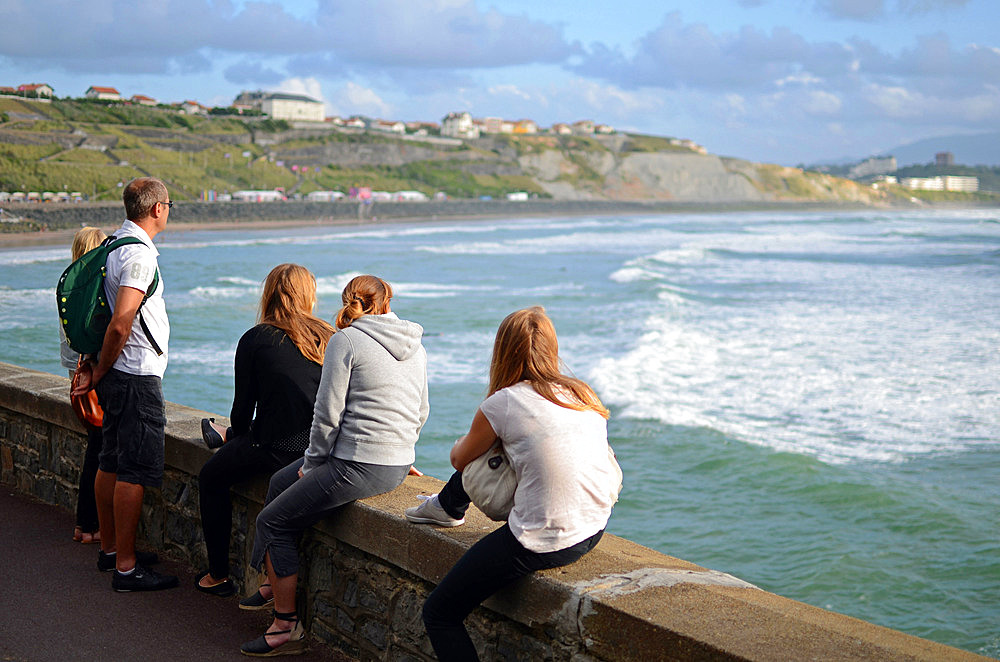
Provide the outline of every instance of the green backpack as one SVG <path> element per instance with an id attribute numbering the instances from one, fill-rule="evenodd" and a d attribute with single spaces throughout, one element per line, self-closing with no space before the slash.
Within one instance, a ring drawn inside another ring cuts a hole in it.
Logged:
<path id="1" fill-rule="evenodd" d="M 106 261 L 110 252 L 120 247 L 144 242 L 136 237 L 118 238 L 112 235 L 97 247 L 86 253 L 66 268 L 56 285 L 56 301 L 61 325 L 70 348 L 80 354 L 94 354 L 100 351 L 112 314 L 105 295 Z M 147 338 L 159 356 L 163 352 L 153 338 L 140 313 L 140 323 Z M 159 282 L 159 273 L 156 269 L 153 279 L 140 304 L 140 308 L 155 290 Z"/>

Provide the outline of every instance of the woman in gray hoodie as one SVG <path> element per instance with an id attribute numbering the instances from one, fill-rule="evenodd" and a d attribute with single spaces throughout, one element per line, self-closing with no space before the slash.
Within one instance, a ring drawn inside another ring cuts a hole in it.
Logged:
<path id="1" fill-rule="evenodd" d="M 335 318 L 338 329 L 327 345 L 314 411 L 309 446 L 302 458 L 273 474 L 264 507 L 258 517 L 251 566 L 267 571 L 268 583 L 239 604 L 244 609 L 274 609 L 274 620 L 264 635 L 242 646 L 242 652 L 253 657 L 300 653 L 305 647 L 305 633 L 297 617 L 295 600 L 298 566 L 297 535 L 345 503 L 390 491 L 403 482 L 415 458 L 414 447 L 429 411 L 425 349 L 421 345 L 422 326 L 399 318 L 389 309 L 393 290 L 386 281 L 366 274 L 352 279 L 342 293 L 343 306 Z"/>

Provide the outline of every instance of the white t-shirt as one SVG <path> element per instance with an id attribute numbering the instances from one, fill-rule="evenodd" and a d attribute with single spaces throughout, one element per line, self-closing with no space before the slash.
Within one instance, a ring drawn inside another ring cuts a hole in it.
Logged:
<path id="1" fill-rule="evenodd" d="M 121 353 L 113 366 L 116 370 L 135 375 L 154 375 L 162 378 L 167 364 L 167 347 L 170 329 L 163 298 L 164 282 L 161 274 L 157 288 L 141 307 L 133 322 L 131 332 Z M 132 221 L 126 220 L 115 235 L 120 238 L 126 236 L 138 237 L 145 245 L 135 244 L 124 246 L 109 253 L 106 263 L 105 293 L 113 313 L 119 288 L 123 286 L 131 287 L 146 292 L 156 272 L 158 252 L 148 234 Z M 148 340 L 140 322 L 140 314 L 163 353 L 159 357 Z"/>
<path id="2" fill-rule="evenodd" d="M 605 528 L 611 512 L 619 478 L 609 460 L 606 420 L 593 410 L 579 411 L 557 405 L 545 399 L 532 388 L 529 382 L 521 382 L 494 393 L 479 407 L 499 437 L 519 480 L 508 522 L 514 536 L 528 550 L 541 553 L 561 550 L 583 541 Z"/>

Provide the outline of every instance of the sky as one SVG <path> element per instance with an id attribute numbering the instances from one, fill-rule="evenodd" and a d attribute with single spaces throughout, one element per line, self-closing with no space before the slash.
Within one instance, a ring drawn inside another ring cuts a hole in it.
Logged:
<path id="1" fill-rule="evenodd" d="M 682 3 L 665 0 L 125 0 L 0 0 L 0 86 L 47 82 L 59 97 L 82 96 L 91 85 L 116 87 L 123 95 L 145 94 L 165 103 L 192 99 L 207 105 L 229 105 L 242 90 L 285 91 L 323 100 L 328 115 L 439 122 L 450 111 L 468 111 L 475 117 L 529 118 L 544 127 L 588 118 L 619 130 L 691 139 L 717 154 L 786 165 L 807 164 L 882 154 L 896 146 L 936 136 L 1000 130 L 1000 0 L 702 0 Z"/>

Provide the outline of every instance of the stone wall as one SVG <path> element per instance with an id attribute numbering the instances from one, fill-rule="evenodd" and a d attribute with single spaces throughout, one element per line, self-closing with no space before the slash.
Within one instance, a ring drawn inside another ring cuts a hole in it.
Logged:
<path id="1" fill-rule="evenodd" d="M 674 660 L 877 660 L 938 661 L 986 659 L 978 656 L 770 594 L 736 578 L 669 557 L 610 534 L 592 552 L 573 565 L 537 574 L 496 595 L 467 620 L 483 660 L 629 661 Z M 431 477 L 410 478 L 394 492 L 353 503 L 307 532 L 301 545 L 303 563 L 298 602 L 314 644 L 327 643 L 360 660 L 429 660 L 434 658 L 419 617 L 426 595 L 470 545 L 496 526 L 472 508 L 464 526 L 446 530 L 408 524 L 402 514 L 418 494 L 436 493 L 443 483 Z M 72 509 L 85 434 L 68 406 L 68 379 L 0 362 L 0 481 L 21 492 Z M 148 490 L 139 533 L 145 544 L 199 568 L 207 565 L 198 516 L 197 472 L 210 454 L 201 442 L 199 420 L 208 413 L 168 402 L 165 481 L 161 489 Z M 246 591 L 256 586 L 256 575 L 246 567 L 254 518 L 261 505 L 265 484 L 263 480 L 236 489 L 233 540 L 234 577 Z"/>
<path id="2" fill-rule="evenodd" d="M 359 204 L 355 201 L 321 202 L 298 201 L 253 203 L 245 202 L 179 202 L 171 211 L 169 229 L 181 229 L 184 223 L 269 221 L 276 220 L 314 222 L 386 222 L 416 220 L 433 220 L 481 217 L 516 218 L 555 215 L 600 215 L 753 210 L 816 210 L 848 207 L 829 203 L 785 203 L 781 202 L 735 203 L 634 202 L 623 201 L 537 199 L 518 202 L 502 200 L 463 200 L 416 202 L 376 202 L 362 209 L 363 216 L 359 216 Z M 3 204 L 7 212 L 53 230 L 93 225 L 101 227 L 118 227 L 125 216 L 121 202 L 101 203 L 33 203 Z"/>

